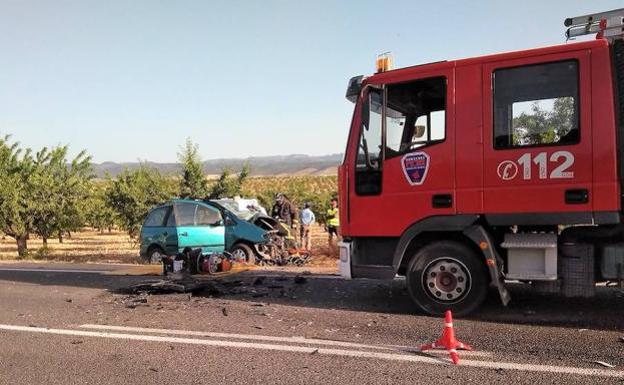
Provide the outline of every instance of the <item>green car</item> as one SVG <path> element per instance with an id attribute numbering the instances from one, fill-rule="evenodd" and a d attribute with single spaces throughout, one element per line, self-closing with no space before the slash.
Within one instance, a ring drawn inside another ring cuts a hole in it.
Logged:
<path id="1" fill-rule="evenodd" d="M 211 253 L 228 251 L 238 258 L 244 258 L 249 263 L 255 263 L 254 245 L 268 242 L 268 237 L 265 230 L 239 217 L 226 208 L 214 202 L 183 199 L 176 199 L 150 210 L 142 226 L 140 238 L 141 242 L 140 255 L 145 261 L 159 263 L 163 256 L 177 254 L 183 251 L 186 247 L 202 249 L 203 253 Z"/>

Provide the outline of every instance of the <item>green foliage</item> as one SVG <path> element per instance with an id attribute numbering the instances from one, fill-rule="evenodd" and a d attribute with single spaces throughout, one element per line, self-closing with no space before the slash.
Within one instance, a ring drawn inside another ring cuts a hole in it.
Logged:
<path id="1" fill-rule="evenodd" d="M 0 185 L 0 232 L 15 238 L 18 243 L 18 252 L 20 257 L 25 255 L 27 238 L 32 229 L 32 219 L 29 204 L 31 200 L 30 178 L 34 163 L 30 151 L 22 152 L 18 143 L 11 143 L 9 135 L 0 139 Z"/>
<path id="2" fill-rule="evenodd" d="M 211 187 L 210 194 L 208 195 L 209 199 L 217 199 L 237 196 L 242 194 L 242 186 L 248 178 L 250 173 L 250 168 L 249 164 L 245 164 L 239 173 L 234 177 L 229 169 L 223 169 L 219 178 Z"/>
<path id="3" fill-rule="evenodd" d="M 84 212 L 86 224 L 102 232 L 106 229 L 110 229 L 115 226 L 117 217 L 115 211 L 107 204 L 106 193 L 108 182 L 93 182 L 90 187 L 88 197 L 83 202 L 82 212 Z"/>
<path id="4" fill-rule="evenodd" d="M 50 150 L 44 148 L 33 156 L 30 150 L 22 151 L 17 143 L 10 143 L 10 138 L 6 136 L 0 140 L 0 212 L 0 231 L 16 239 L 18 246 L 18 253 L 21 258 L 27 254 L 27 241 L 31 233 L 39 235 L 46 243 L 48 238 L 55 234 L 60 236 L 63 232 L 75 230 L 82 225 L 82 213 L 79 203 L 84 199 L 92 174 L 90 157 L 83 151 L 68 165 L 67 158 L 67 147 L 57 147 Z"/>
<path id="5" fill-rule="evenodd" d="M 258 198 L 261 204 L 269 210 L 274 205 L 274 198 L 277 193 L 284 193 L 300 210 L 306 202 L 311 204 L 311 209 L 314 212 L 318 223 L 324 224 L 326 220 L 326 213 L 329 207 L 331 199 L 337 196 L 337 179 L 333 176 L 296 176 L 292 177 L 265 177 L 249 178 L 243 185 L 241 191 L 243 196 L 248 197 L 254 197 Z"/>
<path id="6" fill-rule="evenodd" d="M 186 198 L 204 198 L 208 193 L 207 181 L 203 171 L 202 161 L 198 149 L 198 145 L 193 143 L 190 138 L 187 138 L 186 143 L 182 150 L 178 155 L 178 159 L 182 165 L 182 177 L 180 181 L 180 196 Z"/>
<path id="7" fill-rule="evenodd" d="M 165 178 L 156 170 L 143 165 L 134 171 L 126 170 L 119 175 L 116 179 L 111 181 L 105 193 L 106 203 L 111 209 L 115 211 L 120 226 L 132 237 L 136 237 L 140 230 L 141 224 L 151 208 L 164 202 L 174 196 L 176 190 L 175 181 Z"/>
<path id="8" fill-rule="evenodd" d="M 30 185 L 32 196 L 29 202 L 33 223 L 33 230 L 47 245 L 47 239 L 55 235 L 62 239 L 63 233 L 78 230 L 84 223 L 83 201 L 88 197 L 90 181 L 93 177 L 93 172 L 91 164 L 91 158 L 83 151 L 68 164 L 67 158 L 68 147 L 55 147 L 51 150 L 44 148 L 35 155 L 34 166 L 30 179 Z"/>
<path id="9" fill-rule="evenodd" d="M 530 113 L 523 112 L 518 116 L 513 119 L 512 126 L 514 127 L 512 140 L 514 145 L 528 145 L 552 143 L 556 142 L 573 128 L 574 120 L 574 98 L 570 97 L 562 97 L 554 100 L 552 108 L 544 110 L 537 101 L 532 104 Z"/>

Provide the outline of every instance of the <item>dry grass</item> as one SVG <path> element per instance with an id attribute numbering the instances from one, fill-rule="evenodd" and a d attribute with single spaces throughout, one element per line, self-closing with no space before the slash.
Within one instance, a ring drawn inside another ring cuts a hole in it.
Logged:
<path id="1" fill-rule="evenodd" d="M 72 234 L 71 238 L 64 238 L 63 243 L 59 243 L 58 239 L 49 239 L 47 248 L 43 247 L 42 239 L 29 239 L 28 244 L 29 255 L 22 259 L 41 260 L 84 263 L 88 262 L 111 263 L 138 263 L 139 245 L 128 237 L 125 233 L 116 231 L 102 234 L 96 231 L 86 229 Z M 0 260 L 19 260 L 15 241 L 11 237 L 6 237 L 0 241 Z"/>
<path id="2" fill-rule="evenodd" d="M 42 239 L 29 239 L 28 244 L 29 255 L 24 260 L 32 260 L 84 263 L 127 263 L 136 264 L 141 263 L 139 256 L 139 246 L 138 241 L 132 239 L 125 233 L 117 231 L 101 233 L 88 229 L 72 234 L 71 238 L 64 239 L 62 244 L 56 239 L 49 239 L 47 248 L 43 248 Z M 337 249 L 330 250 L 327 241 L 327 235 L 320 226 L 314 226 L 312 230 L 312 244 L 313 260 L 309 263 L 312 265 L 335 266 L 337 261 Z M 14 239 L 8 236 L 0 240 L 0 260 L 18 260 L 17 247 Z"/>

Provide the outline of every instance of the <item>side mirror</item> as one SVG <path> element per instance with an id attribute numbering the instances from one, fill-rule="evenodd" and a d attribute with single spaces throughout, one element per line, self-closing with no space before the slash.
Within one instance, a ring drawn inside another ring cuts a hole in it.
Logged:
<path id="1" fill-rule="evenodd" d="M 362 83 L 364 79 L 363 74 L 358 76 L 352 77 L 349 81 L 346 93 L 346 99 L 352 102 L 352 103 L 356 103 L 362 89 Z"/>

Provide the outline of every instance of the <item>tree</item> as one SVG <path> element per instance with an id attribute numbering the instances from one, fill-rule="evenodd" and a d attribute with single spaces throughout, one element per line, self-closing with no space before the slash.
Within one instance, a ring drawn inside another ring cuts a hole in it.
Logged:
<path id="1" fill-rule="evenodd" d="M 11 143 L 9 135 L 0 139 L 0 186 L 0 231 L 16 240 L 19 256 L 22 257 L 26 254 L 28 237 L 33 228 L 29 203 L 31 199 L 31 190 L 30 185 L 32 172 L 34 168 L 34 162 L 30 150 L 22 151 L 19 147 L 19 142 Z"/>
<path id="2" fill-rule="evenodd" d="M 107 203 L 106 198 L 107 184 L 94 182 L 90 184 L 88 197 L 83 202 L 82 210 L 85 216 L 85 220 L 88 225 L 100 231 L 101 235 L 105 229 L 110 229 L 115 225 L 116 213 Z"/>
<path id="3" fill-rule="evenodd" d="M 231 175 L 231 171 L 227 168 L 223 169 L 219 178 L 210 190 L 209 199 L 217 199 L 241 195 L 242 187 L 244 183 L 250 175 L 250 167 L 248 163 L 245 163 L 239 173 L 235 177 Z"/>
<path id="4" fill-rule="evenodd" d="M 83 201 L 88 197 L 90 181 L 93 177 L 93 171 L 91 163 L 91 157 L 87 155 L 85 151 L 80 152 L 69 164 L 67 160 L 68 146 L 64 146 L 51 149 L 44 148 L 36 154 L 30 184 L 32 196 L 30 202 L 30 209 L 33 220 L 33 231 L 41 237 L 45 246 L 50 237 L 57 235 L 62 244 L 63 234 L 78 230 L 84 223 Z"/>
<path id="5" fill-rule="evenodd" d="M 151 208 L 169 199 L 173 194 L 172 184 L 157 171 L 144 164 L 137 169 L 131 171 L 127 169 L 122 172 L 116 179 L 111 181 L 105 192 L 106 202 L 108 206 L 115 212 L 121 227 L 132 237 L 136 237 L 140 230 L 141 224 Z"/>
<path id="6" fill-rule="evenodd" d="M 574 98 L 570 97 L 561 97 L 555 99 L 551 107 L 544 107 L 544 104 L 537 101 L 532 103 L 530 112 L 523 112 L 518 116 L 513 118 L 512 126 L 514 128 L 512 141 L 514 145 L 528 145 L 550 143 L 556 142 L 572 130 L 574 122 Z"/>
<path id="7" fill-rule="evenodd" d="M 203 168 L 201 158 L 199 154 L 199 150 L 198 145 L 193 143 L 190 138 L 187 138 L 185 145 L 178 154 L 178 158 L 182 166 L 182 178 L 180 181 L 180 196 L 186 198 L 203 198 L 207 195 L 208 191 L 206 178 L 203 172 Z"/>

